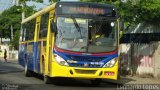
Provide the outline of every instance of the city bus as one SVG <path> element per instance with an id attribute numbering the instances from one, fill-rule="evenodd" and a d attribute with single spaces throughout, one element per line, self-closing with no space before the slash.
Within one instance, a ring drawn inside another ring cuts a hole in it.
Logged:
<path id="1" fill-rule="evenodd" d="M 19 64 L 23 66 L 25 72 L 25 76 L 32 76 L 33 72 L 38 74 L 43 75 L 45 83 L 50 83 L 51 79 L 56 78 L 77 78 L 90 80 L 92 84 L 98 84 L 104 79 L 110 79 L 117 80 L 118 74 L 118 61 L 119 63 L 118 55 L 119 43 L 118 45 L 119 39 L 119 20 L 116 7 L 114 5 L 106 4 L 100 4 L 88 2 L 57 2 L 49 6 L 22 20 L 21 25 L 22 23 L 22 28 L 20 36 L 19 49 Z"/>

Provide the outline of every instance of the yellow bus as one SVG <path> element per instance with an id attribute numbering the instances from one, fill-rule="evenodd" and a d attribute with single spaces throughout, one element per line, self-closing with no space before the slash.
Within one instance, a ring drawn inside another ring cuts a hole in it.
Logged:
<path id="1" fill-rule="evenodd" d="M 53 78 L 59 77 L 78 78 L 90 79 L 92 84 L 99 84 L 102 79 L 110 79 L 117 80 L 118 72 L 118 49 L 119 43 L 118 45 L 119 39 L 118 41 L 119 35 L 118 36 L 119 28 L 119 21 L 116 7 L 112 5 L 107 4 L 103 4 L 80 2 L 57 2 L 41 10 L 27 18 L 22 21 L 22 27 L 19 45 L 19 61 L 20 65 L 24 66 L 25 70 L 25 76 L 31 76 L 32 72 L 38 73 L 43 75 L 45 83 L 49 83 L 52 77 Z"/>

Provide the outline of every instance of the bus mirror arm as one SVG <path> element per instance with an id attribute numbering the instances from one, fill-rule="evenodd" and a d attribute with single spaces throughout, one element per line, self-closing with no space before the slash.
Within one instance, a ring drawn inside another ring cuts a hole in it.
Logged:
<path id="1" fill-rule="evenodd" d="M 122 31 L 124 30 L 124 19 L 118 14 L 119 19 L 119 23 L 120 29 L 119 27 L 120 31 Z"/>
<path id="2" fill-rule="evenodd" d="M 57 30 L 54 22 L 51 22 L 50 28 L 52 32 L 56 32 L 56 30 Z"/>
<path id="3" fill-rule="evenodd" d="M 120 21 L 120 31 L 123 31 L 124 29 L 124 21 Z"/>

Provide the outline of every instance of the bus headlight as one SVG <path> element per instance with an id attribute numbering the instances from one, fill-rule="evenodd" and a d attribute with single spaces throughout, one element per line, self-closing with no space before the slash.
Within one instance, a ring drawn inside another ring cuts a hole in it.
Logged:
<path id="1" fill-rule="evenodd" d="M 107 68 L 113 67 L 116 63 L 117 59 L 115 58 L 106 63 L 103 67 L 109 67 Z"/>
<path id="2" fill-rule="evenodd" d="M 58 55 L 54 55 L 55 57 L 56 62 L 60 65 L 63 66 L 69 66 L 67 62 L 61 57 Z"/>

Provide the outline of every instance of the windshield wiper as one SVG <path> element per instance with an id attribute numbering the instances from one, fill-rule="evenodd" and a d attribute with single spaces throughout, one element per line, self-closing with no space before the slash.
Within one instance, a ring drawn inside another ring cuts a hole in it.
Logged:
<path id="1" fill-rule="evenodd" d="M 72 17 L 72 19 L 76 28 L 78 31 L 79 33 L 80 31 L 80 36 L 82 40 L 82 35 L 81 30 L 75 18 Z"/>

